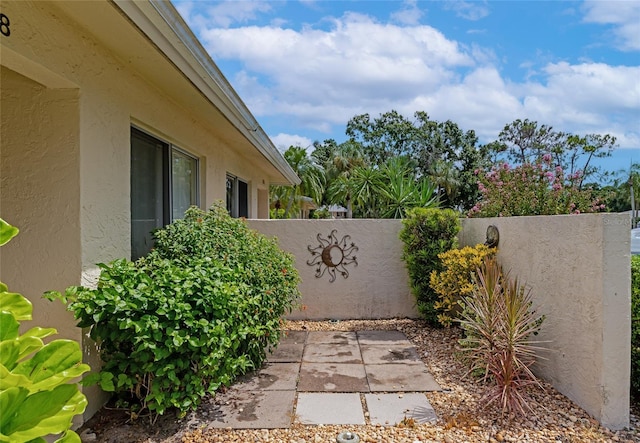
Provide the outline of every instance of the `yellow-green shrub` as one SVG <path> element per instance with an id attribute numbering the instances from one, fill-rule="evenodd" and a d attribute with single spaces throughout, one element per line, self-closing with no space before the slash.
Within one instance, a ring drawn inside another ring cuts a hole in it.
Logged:
<path id="1" fill-rule="evenodd" d="M 494 257 L 497 248 L 490 248 L 482 244 L 478 244 L 473 247 L 467 246 L 460 249 L 453 249 L 437 255 L 443 265 L 441 271 L 433 271 L 430 275 L 430 285 L 439 297 L 434 306 L 438 313 L 438 320 L 442 325 L 449 327 L 453 320 L 457 318 L 461 309 L 459 302 L 462 297 L 470 295 L 476 287 L 473 276 L 484 261 L 485 257 Z"/>

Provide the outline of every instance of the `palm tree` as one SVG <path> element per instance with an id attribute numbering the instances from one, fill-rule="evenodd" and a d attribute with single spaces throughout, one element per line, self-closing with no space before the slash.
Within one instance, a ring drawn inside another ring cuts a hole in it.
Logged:
<path id="1" fill-rule="evenodd" d="M 305 197 L 311 198 L 315 203 L 320 204 L 324 190 L 325 180 L 323 168 L 316 164 L 307 154 L 306 149 L 298 146 L 290 146 L 284 154 L 284 158 L 296 173 L 301 180 L 300 185 L 288 186 L 274 186 L 270 191 L 270 198 L 277 210 L 281 208 L 284 203 L 284 209 L 283 218 L 289 218 L 291 213 L 295 210 L 299 210 L 302 203 Z"/>
<path id="2" fill-rule="evenodd" d="M 453 206 L 456 197 L 458 193 L 459 180 L 458 179 L 458 172 L 453 163 L 442 160 L 437 160 L 430 165 L 429 178 L 434 185 L 436 186 L 438 195 L 442 201 L 446 201 L 448 206 Z"/>
<path id="3" fill-rule="evenodd" d="M 381 197 L 380 202 L 382 211 L 381 216 L 384 218 L 404 218 L 407 209 L 415 207 L 439 207 L 439 202 L 435 187 L 431 184 L 427 178 L 417 179 L 413 169 L 405 158 L 396 157 L 388 160 L 383 166 L 381 173 L 381 179 L 379 192 Z"/>
<path id="4" fill-rule="evenodd" d="M 352 185 L 349 181 L 354 170 L 359 167 L 366 167 L 360 144 L 353 141 L 348 141 L 336 146 L 334 151 L 329 157 L 325 167 L 327 182 L 327 192 L 326 199 L 328 203 L 343 204 L 347 207 L 347 218 L 353 218 L 352 199 Z"/>

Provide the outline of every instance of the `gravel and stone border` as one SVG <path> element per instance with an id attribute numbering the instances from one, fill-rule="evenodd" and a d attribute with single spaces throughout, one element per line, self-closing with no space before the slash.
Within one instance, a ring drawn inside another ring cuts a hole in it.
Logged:
<path id="1" fill-rule="evenodd" d="M 251 430 L 213 429 L 207 428 L 207 401 L 196 411 L 181 419 L 169 414 L 159 418 L 153 425 L 143 419 L 130 423 L 109 415 L 109 411 L 102 411 L 84 426 L 85 441 L 89 441 L 94 434 L 96 442 L 193 443 L 227 442 L 258 443 L 264 442 L 301 443 L 335 442 L 339 433 L 349 431 L 357 433 L 361 442 L 405 442 L 410 443 L 443 442 L 447 443 L 480 442 L 621 442 L 640 443 L 640 417 L 632 412 L 630 428 L 614 432 L 602 427 L 577 405 L 556 391 L 550 384 L 543 382 L 542 387 L 529 390 L 533 413 L 525 417 L 509 421 L 498 412 L 484 407 L 480 402 L 485 387 L 479 380 L 467 375 L 467 370 L 459 358 L 458 340 L 461 333 L 456 329 L 434 329 L 417 320 L 405 319 L 388 320 L 312 321 L 287 321 L 284 327 L 289 330 L 325 331 L 400 330 L 415 345 L 421 358 L 444 391 L 426 394 L 439 419 L 435 424 L 417 424 L 410 420 L 393 426 L 312 426 L 296 424 L 288 429 Z"/>

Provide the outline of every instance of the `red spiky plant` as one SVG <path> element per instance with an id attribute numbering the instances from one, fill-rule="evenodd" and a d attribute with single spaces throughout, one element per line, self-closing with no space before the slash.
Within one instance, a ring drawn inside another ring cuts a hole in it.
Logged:
<path id="1" fill-rule="evenodd" d="M 517 279 L 512 280 L 505 274 L 495 258 L 487 258 L 478 269 L 476 277 L 476 288 L 471 295 L 462 299 L 463 311 L 460 322 L 467 336 L 460 341 L 471 365 L 470 372 L 481 372 L 489 383 L 489 387 L 483 398 L 487 405 L 497 404 L 510 417 L 522 415 L 531 410 L 530 399 L 526 391 L 531 385 L 541 385 L 531 369 L 543 347 L 539 346 L 543 342 L 531 340 L 531 336 L 537 334 L 544 319 L 532 309 L 532 298 L 530 290 L 521 285 Z"/>

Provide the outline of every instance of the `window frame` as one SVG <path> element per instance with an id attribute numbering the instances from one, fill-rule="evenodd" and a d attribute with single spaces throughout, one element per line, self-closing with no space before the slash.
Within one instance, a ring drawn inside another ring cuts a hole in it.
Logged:
<path id="1" fill-rule="evenodd" d="M 227 173 L 225 183 L 226 205 L 227 210 L 232 217 L 237 218 L 243 217 L 245 218 L 249 218 L 250 210 L 250 187 L 249 182 L 230 173 Z M 241 207 L 241 187 L 244 187 L 244 207 Z M 231 197 L 229 194 L 230 184 L 231 182 Z"/>
<path id="2" fill-rule="evenodd" d="M 134 255 L 135 250 L 134 245 L 139 238 L 134 238 L 134 234 L 138 231 L 134 227 L 134 200 L 133 189 L 134 173 L 133 166 L 134 144 L 134 136 L 146 141 L 156 144 L 161 150 L 161 178 L 162 182 L 161 186 L 162 192 L 161 198 L 157 199 L 156 203 L 160 202 L 161 208 L 156 207 L 156 213 L 162 213 L 162 219 L 159 227 L 156 219 L 156 229 L 161 228 L 176 220 L 173 216 L 174 202 L 173 188 L 174 172 L 173 167 L 174 153 L 185 157 L 195 163 L 193 169 L 195 173 L 195 177 L 192 181 L 194 186 L 193 193 L 193 198 L 196 206 L 200 206 L 201 196 L 201 182 L 200 171 L 201 159 L 197 156 L 157 135 L 135 125 L 130 125 L 130 194 L 129 198 L 130 202 L 130 223 L 131 245 L 131 256 L 132 260 L 137 259 Z M 139 256 L 145 256 L 147 252 Z"/>

